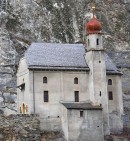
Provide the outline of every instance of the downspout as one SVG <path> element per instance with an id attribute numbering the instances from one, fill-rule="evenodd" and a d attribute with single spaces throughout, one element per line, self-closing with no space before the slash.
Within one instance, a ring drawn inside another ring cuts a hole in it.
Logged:
<path id="1" fill-rule="evenodd" d="M 34 86 L 35 88 L 34 81 L 34 70 L 33 73 L 33 110 L 35 115 L 35 89 Z"/>

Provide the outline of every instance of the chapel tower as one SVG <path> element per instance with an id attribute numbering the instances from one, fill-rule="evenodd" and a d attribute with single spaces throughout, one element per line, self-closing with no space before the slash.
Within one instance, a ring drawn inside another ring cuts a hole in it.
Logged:
<path id="1" fill-rule="evenodd" d="M 106 68 L 105 58 L 105 54 L 103 48 L 103 42 L 102 37 L 103 33 L 101 32 L 102 26 L 100 22 L 98 21 L 93 12 L 93 16 L 91 20 L 87 23 L 86 28 L 87 33 L 86 34 L 86 49 L 85 58 L 88 65 L 90 69 L 89 76 L 89 89 L 90 101 L 91 101 L 93 105 L 98 105 L 102 106 L 103 110 L 103 118 L 104 122 L 103 122 L 105 134 L 107 135 L 110 134 L 109 119 L 108 101 L 107 88 Z M 96 7 L 93 7 L 93 11 L 95 8 Z"/>

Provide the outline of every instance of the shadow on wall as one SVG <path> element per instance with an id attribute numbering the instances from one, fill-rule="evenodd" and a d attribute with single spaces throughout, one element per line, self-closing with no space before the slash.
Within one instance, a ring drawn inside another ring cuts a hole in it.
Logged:
<path id="1" fill-rule="evenodd" d="M 87 123 L 85 119 L 84 119 L 81 126 L 80 131 L 79 137 L 78 137 L 77 141 L 100 141 L 98 140 L 103 141 L 102 138 L 103 140 L 104 136 L 102 132 L 103 131 L 102 128 L 104 127 L 99 126 L 103 124 L 101 123 L 102 124 L 98 123 L 96 122 L 98 121 L 93 121 L 93 124 L 90 124 L 89 120 Z"/>

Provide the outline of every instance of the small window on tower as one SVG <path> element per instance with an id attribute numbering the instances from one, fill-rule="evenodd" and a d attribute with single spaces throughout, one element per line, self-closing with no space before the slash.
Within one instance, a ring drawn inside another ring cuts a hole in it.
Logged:
<path id="1" fill-rule="evenodd" d="M 43 83 L 47 83 L 47 77 L 43 77 Z"/>
<path id="2" fill-rule="evenodd" d="M 108 94 L 109 100 L 113 100 L 113 93 L 110 91 Z"/>
<path id="3" fill-rule="evenodd" d="M 90 44 L 90 40 L 88 38 L 88 47 Z"/>
<path id="4" fill-rule="evenodd" d="M 74 79 L 74 84 L 78 84 L 78 78 L 76 76 Z"/>
<path id="5" fill-rule="evenodd" d="M 97 45 L 99 45 L 99 39 L 97 39 Z"/>
<path id="6" fill-rule="evenodd" d="M 100 92 L 100 97 L 101 95 L 101 90 Z"/>

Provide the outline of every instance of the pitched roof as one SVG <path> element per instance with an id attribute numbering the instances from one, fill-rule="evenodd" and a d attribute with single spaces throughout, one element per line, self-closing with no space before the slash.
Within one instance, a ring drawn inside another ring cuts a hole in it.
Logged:
<path id="1" fill-rule="evenodd" d="M 29 68 L 35 68 L 39 67 L 48 68 L 52 68 L 56 67 L 60 68 L 86 68 L 87 70 L 88 66 L 84 58 L 84 53 L 85 55 L 84 49 L 82 44 L 65 44 L 47 43 L 33 43 L 29 48 L 25 54 L 25 59 L 26 57 L 27 64 Z"/>
<path id="2" fill-rule="evenodd" d="M 110 58 L 105 52 L 105 56 L 106 68 L 107 74 L 118 74 L 122 75 L 122 71 L 121 73 L 113 62 L 111 58 L 110 60 Z"/>
<path id="3" fill-rule="evenodd" d="M 26 61 L 29 69 L 45 69 L 62 70 L 89 70 L 89 68 L 85 60 L 85 56 L 84 58 L 85 52 L 84 45 L 82 44 L 66 44 L 48 43 L 32 43 L 30 47 L 28 49 L 25 54 Z M 106 53 L 105 56 L 106 68 L 109 73 L 120 73 L 112 61 Z"/>

